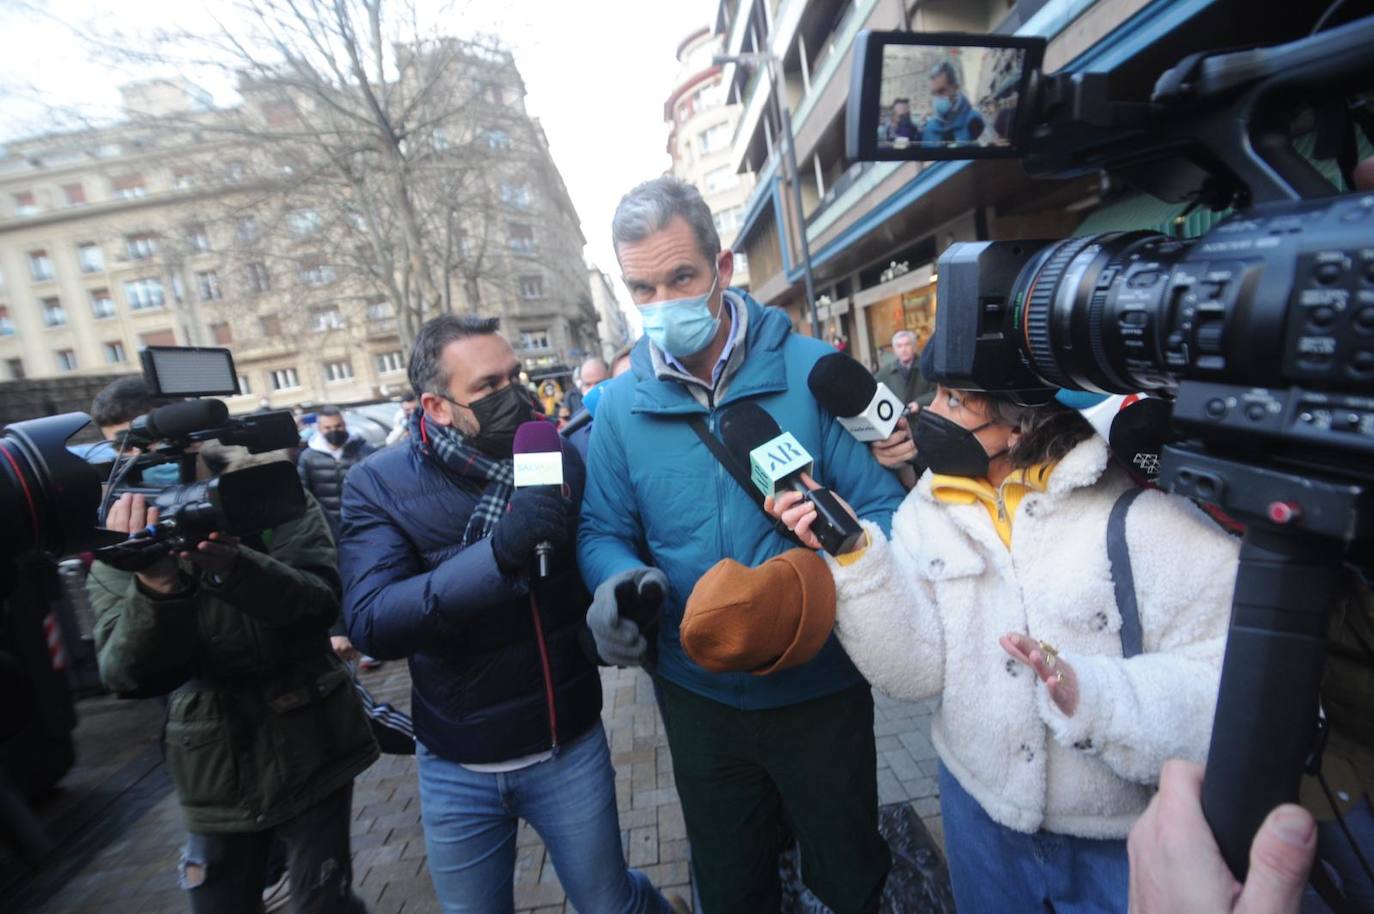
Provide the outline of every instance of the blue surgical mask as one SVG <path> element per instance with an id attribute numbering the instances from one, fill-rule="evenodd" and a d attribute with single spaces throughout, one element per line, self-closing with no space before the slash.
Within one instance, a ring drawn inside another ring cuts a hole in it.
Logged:
<path id="1" fill-rule="evenodd" d="M 180 482 L 180 470 L 177 462 L 170 462 L 144 468 L 141 472 L 142 484 L 146 486 L 166 486 L 175 485 Z"/>
<path id="2" fill-rule="evenodd" d="M 714 338 L 720 326 L 720 318 L 711 315 L 708 301 L 715 292 L 719 277 L 717 273 L 710 289 L 704 295 L 657 302 L 640 309 L 645 333 L 660 350 L 675 358 L 690 356 L 706 348 Z"/>
<path id="3" fill-rule="evenodd" d="M 949 113 L 953 103 L 951 99 L 943 96 L 936 96 L 933 100 L 933 107 L 937 116 L 943 117 Z"/>

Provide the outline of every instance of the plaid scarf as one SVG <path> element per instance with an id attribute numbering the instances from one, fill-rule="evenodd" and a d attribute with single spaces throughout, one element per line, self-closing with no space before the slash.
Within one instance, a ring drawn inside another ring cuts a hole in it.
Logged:
<path id="1" fill-rule="evenodd" d="M 461 543 L 464 548 L 489 535 L 504 512 L 514 492 L 512 459 L 496 460 L 482 453 L 469 444 L 460 432 L 450 426 L 439 426 L 425 418 L 423 410 L 415 409 L 410 420 L 411 441 L 419 442 L 422 449 L 433 454 L 445 470 L 455 475 L 488 483 L 468 521 Z"/>

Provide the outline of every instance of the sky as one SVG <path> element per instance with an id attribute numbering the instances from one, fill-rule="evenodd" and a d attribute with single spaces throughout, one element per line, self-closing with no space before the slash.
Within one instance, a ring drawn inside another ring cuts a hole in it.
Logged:
<path id="1" fill-rule="evenodd" d="M 669 167 L 663 109 L 679 67 L 673 54 L 682 38 L 713 20 L 719 0 L 459 0 L 450 16 L 455 35 L 496 34 L 512 50 L 527 87 L 527 109 L 542 122 L 554 157 L 576 207 L 588 242 L 586 257 L 619 281 L 608 226 L 619 197 L 634 184 L 662 173 Z M 94 54 L 73 29 L 101 36 L 179 26 L 201 32 L 235 16 L 232 0 L 197 2 L 157 0 L 0 0 L 0 142 L 43 130 L 50 106 L 98 112 L 118 106 L 117 86 L 146 74 L 114 67 Z M 220 105 L 234 102 L 230 86 L 205 84 Z"/>

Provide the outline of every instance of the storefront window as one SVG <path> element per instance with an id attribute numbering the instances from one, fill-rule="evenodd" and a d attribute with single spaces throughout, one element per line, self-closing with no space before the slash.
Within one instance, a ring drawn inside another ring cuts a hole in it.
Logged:
<path id="1" fill-rule="evenodd" d="M 928 285 L 889 297 L 866 308 L 870 345 L 873 351 L 870 355 L 872 363 L 879 366 L 891 358 L 891 338 L 899 330 L 910 330 L 918 335 L 918 347 L 923 348 L 934 326 L 935 308 L 935 284 Z"/>

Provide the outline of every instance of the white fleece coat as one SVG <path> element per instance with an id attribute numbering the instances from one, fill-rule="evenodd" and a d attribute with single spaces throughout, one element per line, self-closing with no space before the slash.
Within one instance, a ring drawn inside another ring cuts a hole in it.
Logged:
<path id="1" fill-rule="evenodd" d="M 829 559 L 838 594 L 836 635 L 871 684 L 898 699 L 944 698 L 933 720 L 933 741 L 943 763 L 994 820 L 1020 832 L 1046 831 L 1090 838 L 1123 838 L 1146 805 L 1164 760 L 1175 757 L 1204 761 L 1208 746 L 1240 545 L 1189 501 L 1154 491 L 1142 492 L 1127 513 L 1126 532 L 1143 636 L 1142 654 L 1123 660 L 1118 612 L 1105 540 L 1109 514 L 1119 494 L 1133 484 L 1118 468 L 1107 469 L 1107 447 L 1095 437 L 1080 444 L 1054 468 L 1046 493 L 1027 492 L 1016 512 L 1010 551 L 1000 541 L 985 507 L 937 502 L 927 472 L 894 515 L 891 543 L 873 524 L 866 524 L 871 546 L 848 567 Z M 1053 645 L 1078 675 L 1080 698 L 1074 717 L 1062 716 L 1032 670 L 1014 661 L 998 643 L 1006 632 L 1024 633 Z"/>

